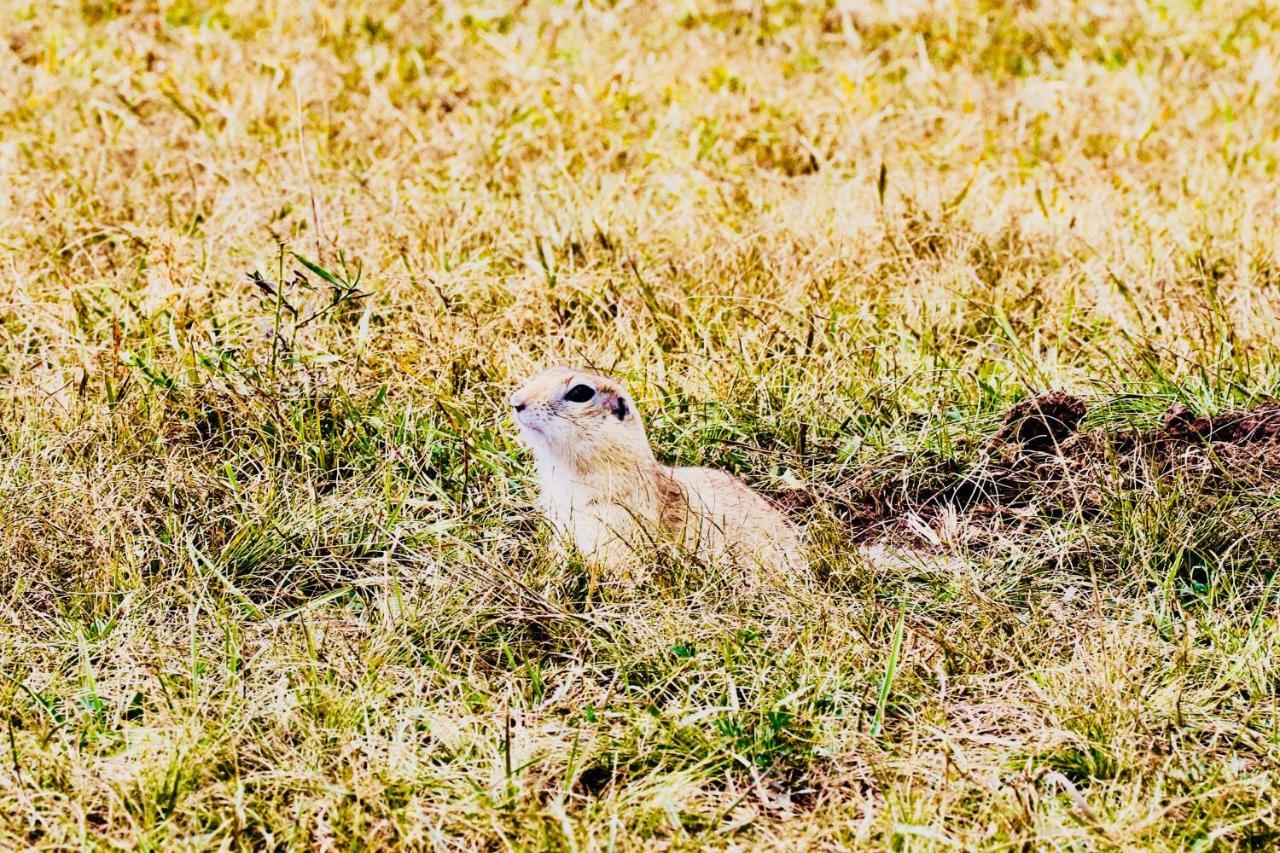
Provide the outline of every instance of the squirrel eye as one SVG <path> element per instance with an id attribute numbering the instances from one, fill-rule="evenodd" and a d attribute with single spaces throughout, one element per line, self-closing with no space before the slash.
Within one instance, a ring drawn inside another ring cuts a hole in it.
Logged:
<path id="1" fill-rule="evenodd" d="M 591 399 L 595 394 L 595 390 L 586 384 L 579 384 L 574 386 L 565 394 L 564 399 L 571 402 L 582 403 Z"/>

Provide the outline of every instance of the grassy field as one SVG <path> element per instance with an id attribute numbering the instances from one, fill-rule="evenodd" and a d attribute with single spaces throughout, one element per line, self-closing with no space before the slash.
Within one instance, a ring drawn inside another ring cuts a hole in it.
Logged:
<path id="1" fill-rule="evenodd" d="M 0 704 L 0 847 L 415 848 L 1264 848 L 1280 840 L 1280 442 L 1171 441 L 1173 405 L 1202 416 L 1256 407 L 1280 395 L 1280 8 L 1269 2 L 1078 3 L 500 2 L 481 7 L 382 0 L 6 0 L 0 4 Z M 692 566 L 668 566 L 643 584 L 590 584 L 582 566 L 557 560 L 532 508 L 534 481 L 504 404 L 521 377 L 556 362 L 594 366 L 631 384 L 661 459 L 727 468 L 789 508 L 809 540 L 812 574 L 776 590 Z M 1031 453 L 1002 422 L 1009 407 L 1055 388 L 1088 405 L 1081 431 Z"/>

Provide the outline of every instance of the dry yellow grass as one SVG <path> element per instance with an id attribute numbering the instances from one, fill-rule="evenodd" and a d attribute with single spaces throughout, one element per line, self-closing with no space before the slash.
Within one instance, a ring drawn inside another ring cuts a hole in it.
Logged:
<path id="1" fill-rule="evenodd" d="M 0 627 L 0 846 L 187 847 L 984 847 L 1155 848 L 1270 846 L 1280 834 L 1276 568 L 1279 495 L 1272 472 L 1209 493 L 1185 477 L 1130 480 L 1104 458 L 1086 496 L 1064 510 L 1032 502 L 996 519 L 963 505 L 912 515 L 939 469 L 981 463 L 978 449 L 1009 402 L 1054 386 L 1089 397 L 1094 428 L 1144 430 L 1173 401 L 1210 412 L 1277 396 L 1280 323 L 1280 11 L 1265 3 L 501 3 L 8 1 L 0 5 L 0 369 L 4 370 Z M 655 445 L 668 461 L 728 467 L 775 496 L 803 490 L 816 574 L 783 596 L 689 566 L 670 566 L 651 587 L 589 595 L 581 567 L 554 561 L 530 510 L 531 477 L 502 404 L 516 379 L 554 361 L 616 371 L 643 400 Z M 834 494 L 892 499 L 901 524 L 862 551 Z"/>

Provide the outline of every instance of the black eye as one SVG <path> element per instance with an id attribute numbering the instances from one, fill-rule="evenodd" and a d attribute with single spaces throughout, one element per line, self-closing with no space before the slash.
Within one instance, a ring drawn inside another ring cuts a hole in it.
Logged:
<path id="1" fill-rule="evenodd" d="M 578 384 L 573 387 L 565 394 L 564 399 L 571 402 L 582 403 L 591 399 L 595 394 L 595 389 L 585 384 Z"/>

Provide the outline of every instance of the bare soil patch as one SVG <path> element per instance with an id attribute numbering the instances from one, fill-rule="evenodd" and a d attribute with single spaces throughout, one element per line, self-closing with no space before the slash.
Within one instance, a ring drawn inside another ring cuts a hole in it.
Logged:
<path id="1" fill-rule="evenodd" d="M 1039 519 L 1052 519 L 1073 511 L 1089 517 L 1098 511 L 1105 495 L 1119 490 L 1151 489 L 1160 481 L 1176 478 L 1194 492 L 1219 495 L 1232 490 L 1264 489 L 1280 485 L 1280 404 L 1268 403 L 1251 409 L 1198 418 L 1180 404 L 1167 409 L 1158 428 L 1143 432 L 1115 432 L 1083 428 L 1089 409 L 1083 398 L 1053 390 L 1012 406 L 1007 412 L 999 429 L 986 441 L 975 459 L 967 463 L 935 454 L 898 455 L 842 483 L 784 497 L 783 504 L 795 510 L 823 500 L 862 542 L 890 537 L 905 530 L 905 517 L 913 512 L 927 519 L 944 508 L 979 516 L 1013 516 L 1023 525 L 1033 506 Z"/>

